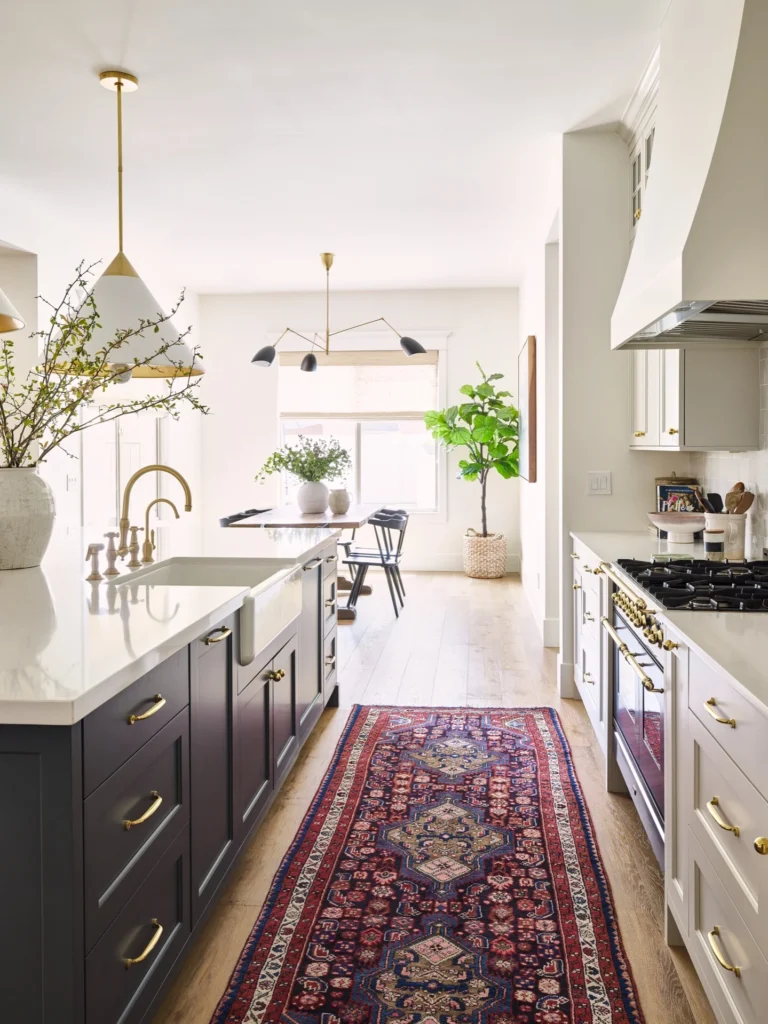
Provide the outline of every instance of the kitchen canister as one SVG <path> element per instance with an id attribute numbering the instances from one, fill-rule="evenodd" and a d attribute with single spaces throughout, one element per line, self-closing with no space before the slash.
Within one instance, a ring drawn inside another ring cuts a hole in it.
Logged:
<path id="1" fill-rule="evenodd" d="M 745 559 L 746 536 L 746 526 L 747 514 L 725 514 L 705 513 L 705 538 L 708 531 L 723 530 L 724 556 L 727 561 L 739 561 Z"/>

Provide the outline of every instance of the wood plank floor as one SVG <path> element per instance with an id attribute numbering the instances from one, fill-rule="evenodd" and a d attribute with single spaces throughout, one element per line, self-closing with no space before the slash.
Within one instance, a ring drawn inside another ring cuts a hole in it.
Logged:
<path id="1" fill-rule="evenodd" d="M 301 754 L 279 798 L 243 856 L 214 913 L 194 945 L 176 981 L 154 1019 L 154 1024 L 208 1024 L 260 909 L 271 882 L 320 781 L 353 704 L 492 706 L 550 705 L 559 709 L 614 894 L 620 927 L 648 1024 L 715 1024 L 707 1000 L 684 950 L 669 950 L 663 939 L 663 879 L 629 797 L 606 793 L 602 758 L 582 704 L 556 696 L 556 653 L 541 647 L 518 577 L 492 581 L 471 580 L 460 574 L 408 574 L 406 611 L 395 621 L 384 580 L 374 579 L 374 594 L 360 600 L 357 622 L 339 627 L 339 677 L 341 681 L 341 708 L 327 711 Z"/>

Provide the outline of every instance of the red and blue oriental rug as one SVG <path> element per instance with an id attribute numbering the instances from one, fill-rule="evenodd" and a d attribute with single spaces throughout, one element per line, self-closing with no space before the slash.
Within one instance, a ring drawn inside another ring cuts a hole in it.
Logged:
<path id="1" fill-rule="evenodd" d="M 556 711 L 548 708 L 445 709 L 356 706 L 353 711 L 321 787 L 275 879 L 262 912 L 213 1019 L 216 1024 L 582 1024 L 640 1024 L 643 1020 L 590 820 Z"/>

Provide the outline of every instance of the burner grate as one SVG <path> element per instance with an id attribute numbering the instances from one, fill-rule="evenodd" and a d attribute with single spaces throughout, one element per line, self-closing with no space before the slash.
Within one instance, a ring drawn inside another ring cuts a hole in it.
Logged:
<path id="1" fill-rule="evenodd" d="M 685 562 L 659 563 L 626 559 L 619 559 L 617 564 L 660 604 L 671 610 L 703 610 L 759 612 L 768 611 L 768 561 L 724 563 L 693 559 Z"/>

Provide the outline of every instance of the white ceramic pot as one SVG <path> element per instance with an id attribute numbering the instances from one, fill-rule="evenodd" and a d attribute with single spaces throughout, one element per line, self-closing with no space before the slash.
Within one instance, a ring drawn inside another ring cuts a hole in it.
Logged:
<path id="1" fill-rule="evenodd" d="M 53 494 L 47 482 L 38 475 L 36 468 L 0 468 L 0 570 L 29 568 L 40 565 L 51 537 L 55 515 L 55 506 Z"/>
<path id="2" fill-rule="evenodd" d="M 330 509 L 334 515 L 343 515 L 349 510 L 351 499 L 348 491 L 344 488 L 339 488 L 330 490 L 329 503 Z"/>
<path id="3" fill-rule="evenodd" d="M 303 514 L 320 514 L 326 511 L 328 507 L 329 491 L 326 485 L 320 482 L 305 482 L 299 489 L 297 493 L 297 500 L 300 510 Z"/>

